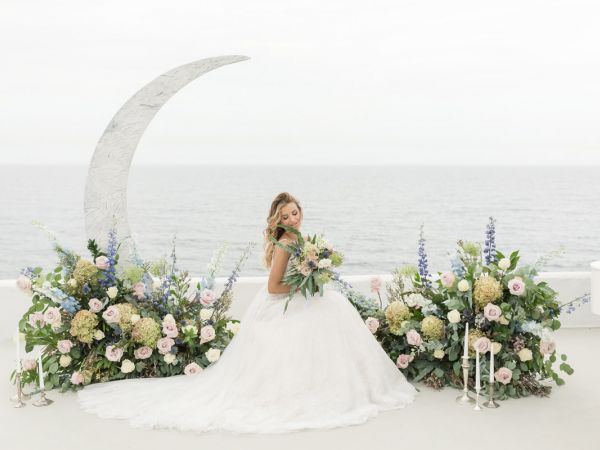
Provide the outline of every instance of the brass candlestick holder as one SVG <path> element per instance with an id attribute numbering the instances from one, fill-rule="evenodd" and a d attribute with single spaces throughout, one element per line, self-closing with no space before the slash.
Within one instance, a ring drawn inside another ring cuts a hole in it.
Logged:
<path id="1" fill-rule="evenodd" d="M 482 405 L 489 408 L 497 408 L 501 406 L 495 401 L 494 396 L 494 383 L 489 383 L 489 396 L 488 401 L 487 401 Z"/>
<path id="2" fill-rule="evenodd" d="M 55 401 L 52 400 L 47 398 L 45 394 L 45 389 L 41 387 L 40 392 L 40 398 L 33 403 L 34 406 L 45 406 L 49 405 Z"/>
<path id="3" fill-rule="evenodd" d="M 21 383 L 21 372 L 17 372 L 15 378 L 17 393 L 9 399 L 15 403 L 14 408 L 21 408 L 27 405 L 22 401 L 31 398 L 26 394 L 23 393 Z"/>
<path id="4" fill-rule="evenodd" d="M 461 366 L 463 370 L 463 380 L 464 386 L 462 395 L 456 398 L 457 403 L 464 405 L 468 405 L 473 403 L 474 399 L 469 395 L 468 384 L 468 376 L 470 365 L 468 356 L 462 356 L 462 362 Z"/>

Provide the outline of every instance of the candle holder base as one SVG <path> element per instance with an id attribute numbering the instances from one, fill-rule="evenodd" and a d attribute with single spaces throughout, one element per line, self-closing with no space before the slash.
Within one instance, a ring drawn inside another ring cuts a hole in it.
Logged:
<path id="1" fill-rule="evenodd" d="M 47 406 L 53 403 L 54 401 L 50 399 L 47 398 L 45 394 L 45 390 L 42 389 L 40 392 L 40 398 L 32 404 L 37 407 L 43 406 Z"/>
<path id="2" fill-rule="evenodd" d="M 495 401 L 494 396 L 494 386 L 491 382 L 489 386 L 488 400 L 482 405 L 488 408 L 497 408 L 501 406 Z"/>
<path id="3" fill-rule="evenodd" d="M 474 398 L 470 396 L 468 391 L 463 391 L 463 394 L 456 398 L 456 402 L 461 405 L 469 405 L 474 403 L 475 402 Z"/>
<path id="4" fill-rule="evenodd" d="M 479 391 L 477 391 L 475 403 L 475 405 L 473 409 L 476 411 L 482 411 L 482 408 L 480 406 L 479 399 L 479 395 L 480 397 Z"/>
<path id="5" fill-rule="evenodd" d="M 461 405 L 469 405 L 473 404 L 475 400 L 469 395 L 468 384 L 468 373 L 470 365 L 469 360 L 467 356 L 462 356 L 462 362 L 461 366 L 463 370 L 463 391 L 462 395 L 456 398 L 456 402 Z"/>

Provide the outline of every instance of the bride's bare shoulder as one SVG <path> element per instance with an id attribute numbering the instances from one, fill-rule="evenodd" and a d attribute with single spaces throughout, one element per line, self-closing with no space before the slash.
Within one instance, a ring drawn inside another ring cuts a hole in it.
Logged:
<path id="1" fill-rule="evenodd" d="M 291 234 L 284 233 L 279 239 L 279 242 L 286 243 L 292 242 L 296 242 L 297 241 L 297 237 L 295 235 Z"/>

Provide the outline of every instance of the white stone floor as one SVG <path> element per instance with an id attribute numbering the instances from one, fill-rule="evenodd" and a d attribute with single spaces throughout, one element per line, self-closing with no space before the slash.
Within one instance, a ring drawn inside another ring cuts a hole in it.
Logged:
<path id="1" fill-rule="evenodd" d="M 364 424 L 324 431 L 306 431 L 275 435 L 233 435 L 217 433 L 200 434 L 167 430 L 143 430 L 130 428 L 126 420 L 104 420 L 79 410 L 75 394 L 52 392 L 48 396 L 56 401 L 48 407 L 37 408 L 28 403 L 25 408 L 15 409 L 9 399 L 14 389 L 7 378 L 13 360 L 12 345 L 8 340 L 0 343 L 2 373 L 4 377 L 2 388 L 1 444 L 4 449 L 75 449 L 82 450 L 120 448 L 130 445 L 147 450 L 156 449 L 274 449 L 281 450 L 333 448 L 354 449 L 472 449 L 476 448 L 495 449 L 600 449 L 600 328 L 559 329 L 556 336 L 558 351 L 567 353 L 575 373 L 570 377 L 565 374 L 566 385 L 554 388 L 550 398 L 531 398 L 501 402 L 501 407 L 495 410 L 485 409 L 481 412 L 457 405 L 454 400 L 459 391 L 448 388 L 438 392 L 418 384 L 421 391 L 415 403 L 403 409 L 383 413 Z"/>

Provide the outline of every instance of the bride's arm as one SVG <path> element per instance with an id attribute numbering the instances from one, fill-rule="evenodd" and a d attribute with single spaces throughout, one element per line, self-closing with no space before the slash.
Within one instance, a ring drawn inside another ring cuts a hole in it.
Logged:
<path id="1" fill-rule="evenodd" d="M 275 245 L 268 282 L 268 292 L 271 294 L 285 294 L 290 292 L 290 288 L 288 285 L 281 283 L 286 270 L 288 261 L 291 255 L 286 251 Z M 287 243 L 284 239 L 281 243 Z"/>

